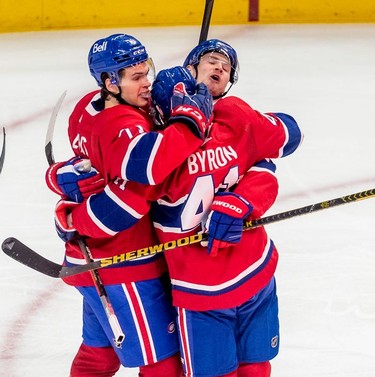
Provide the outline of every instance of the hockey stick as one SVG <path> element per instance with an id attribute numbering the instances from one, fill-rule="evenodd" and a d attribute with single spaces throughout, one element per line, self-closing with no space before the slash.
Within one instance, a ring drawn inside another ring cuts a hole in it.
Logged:
<path id="1" fill-rule="evenodd" d="M 57 116 L 65 97 L 68 91 L 64 91 L 57 102 L 53 109 L 48 126 L 47 131 L 45 143 L 45 154 L 49 165 L 51 165 L 55 162 L 54 159 L 52 148 L 52 142 L 55 124 Z"/>
<path id="2" fill-rule="evenodd" d="M 3 140 L 2 149 L 0 157 L 0 174 L 3 168 L 5 158 L 6 140 L 6 134 L 4 126 L 3 129 Z"/>
<path id="3" fill-rule="evenodd" d="M 121 347 L 121 343 L 124 341 L 125 337 L 113 308 L 97 270 L 90 270 L 93 281 L 109 323 L 114 335 L 114 339 L 113 340 L 116 347 Z M 45 144 L 45 154 L 49 165 L 52 165 L 55 161 L 53 154 L 52 142 L 56 120 L 57 116 L 67 92 L 64 91 L 53 109 L 48 126 Z M 82 253 L 87 263 L 93 263 L 92 255 L 83 238 L 78 236 L 78 243 Z"/>
<path id="4" fill-rule="evenodd" d="M 122 330 L 117 317 L 114 312 L 113 308 L 99 274 L 97 270 L 90 270 L 90 273 L 94 282 L 94 284 L 105 312 L 114 336 L 113 340 L 116 347 L 120 348 L 122 343 L 125 339 L 125 335 Z M 85 258 L 87 264 L 92 263 L 93 261 L 91 253 L 88 247 L 84 241 L 82 237 L 78 237 L 78 243 L 80 248 Z"/>
<path id="5" fill-rule="evenodd" d="M 208 32 L 209 29 L 212 12 L 214 0 L 206 0 L 203 18 L 202 23 L 200 36 L 199 40 L 199 44 L 207 40 Z"/>
<path id="6" fill-rule="evenodd" d="M 2 248 L 4 253 L 19 262 L 44 274 L 54 278 L 61 278 L 74 275 L 96 269 L 104 268 L 128 261 L 189 245 L 195 244 L 203 241 L 207 241 L 207 234 L 200 233 L 156 245 L 151 246 L 91 262 L 85 265 L 73 266 L 74 267 L 65 266 L 55 263 L 45 258 L 15 238 L 11 237 L 3 241 Z M 351 203 L 370 198 L 375 197 L 375 188 L 352 194 L 287 211 L 268 216 L 248 222 L 244 223 L 244 230 L 248 230 L 269 224 L 307 214 L 334 207 L 339 205 Z"/>

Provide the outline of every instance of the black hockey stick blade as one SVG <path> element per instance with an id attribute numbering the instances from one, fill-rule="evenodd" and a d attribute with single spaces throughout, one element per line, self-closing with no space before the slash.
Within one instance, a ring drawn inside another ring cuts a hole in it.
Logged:
<path id="1" fill-rule="evenodd" d="M 53 109 L 48 126 L 45 143 L 45 154 L 49 165 L 52 165 L 55 161 L 53 154 L 52 143 L 52 142 L 56 120 L 57 116 L 65 97 L 68 91 L 64 91 L 58 100 Z"/>
<path id="2" fill-rule="evenodd" d="M 2 249 L 4 253 L 16 261 L 45 275 L 55 278 L 61 278 L 79 274 L 82 273 L 87 272 L 101 268 L 111 264 L 112 258 L 110 258 L 110 261 L 102 260 L 95 261 L 82 265 L 67 267 L 47 259 L 14 237 L 9 237 L 2 242 Z"/>
<path id="3" fill-rule="evenodd" d="M 211 17 L 213 8 L 214 0 L 206 0 L 203 18 L 202 23 L 200 36 L 199 40 L 199 44 L 207 40 L 208 32 L 210 24 Z"/>
<path id="4" fill-rule="evenodd" d="M 60 271 L 63 266 L 45 258 L 31 249 L 15 238 L 9 237 L 3 241 L 2 245 L 2 249 L 6 255 L 19 262 L 37 271 L 54 278 L 59 278 Z"/>
<path id="5" fill-rule="evenodd" d="M 0 174 L 3 168 L 5 158 L 6 142 L 6 134 L 4 126 L 3 129 L 3 138 L 2 149 L 0 157 Z"/>

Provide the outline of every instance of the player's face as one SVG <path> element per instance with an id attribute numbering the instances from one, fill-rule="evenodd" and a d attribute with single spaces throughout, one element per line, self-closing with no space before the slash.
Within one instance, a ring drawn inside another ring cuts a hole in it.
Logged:
<path id="1" fill-rule="evenodd" d="M 218 96 L 225 92 L 228 83 L 230 79 L 231 67 L 230 60 L 225 56 L 219 53 L 215 52 L 211 52 L 202 56 L 197 67 L 197 83 L 202 82 L 207 85 L 213 97 Z"/>
<path id="2" fill-rule="evenodd" d="M 148 76 L 150 67 L 147 62 L 143 62 L 133 66 L 124 69 L 122 73 L 121 78 L 119 85 L 121 88 L 121 95 L 124 100 L 129 104 L 136 107 L 145 107 L 149 105 L 150 97 L 150 89 L 151 83 Z"/>

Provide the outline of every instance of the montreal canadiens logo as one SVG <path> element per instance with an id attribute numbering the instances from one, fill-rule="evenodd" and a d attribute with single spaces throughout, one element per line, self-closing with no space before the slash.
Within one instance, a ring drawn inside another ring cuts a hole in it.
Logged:
<path id="1" fill-rule="evenodd" d="M 271 346 L 272 348 L 276 348 L 278 345 L 278 336 L 276 336 L 272 338 L 271 341 Z"/>
<path id="2" fill-rule="evenodd" d="M 169 323 L 168 328 L 168 333 L 174 333 L 176 329 L 176 326 L 174 322 L 170 322 L 172 323 Z"/>

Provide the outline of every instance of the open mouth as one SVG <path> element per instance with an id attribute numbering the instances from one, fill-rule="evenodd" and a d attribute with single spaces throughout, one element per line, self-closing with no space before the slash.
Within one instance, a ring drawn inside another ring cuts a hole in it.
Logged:
<path id="1" fill-rule="evenodd" d="M 209 77 L 214 81 L 219 82 L 220 81 L 220 77 L 217 75 L 213 75 Z"/>
<path id="2" fill-rule="evenodd" d="M 141 92 L 140 97 L 145 98 L 147 99 L 151 97 L 151 93 L 149 92 L 144 92 L 146 93 L 142 93 Z"/>

